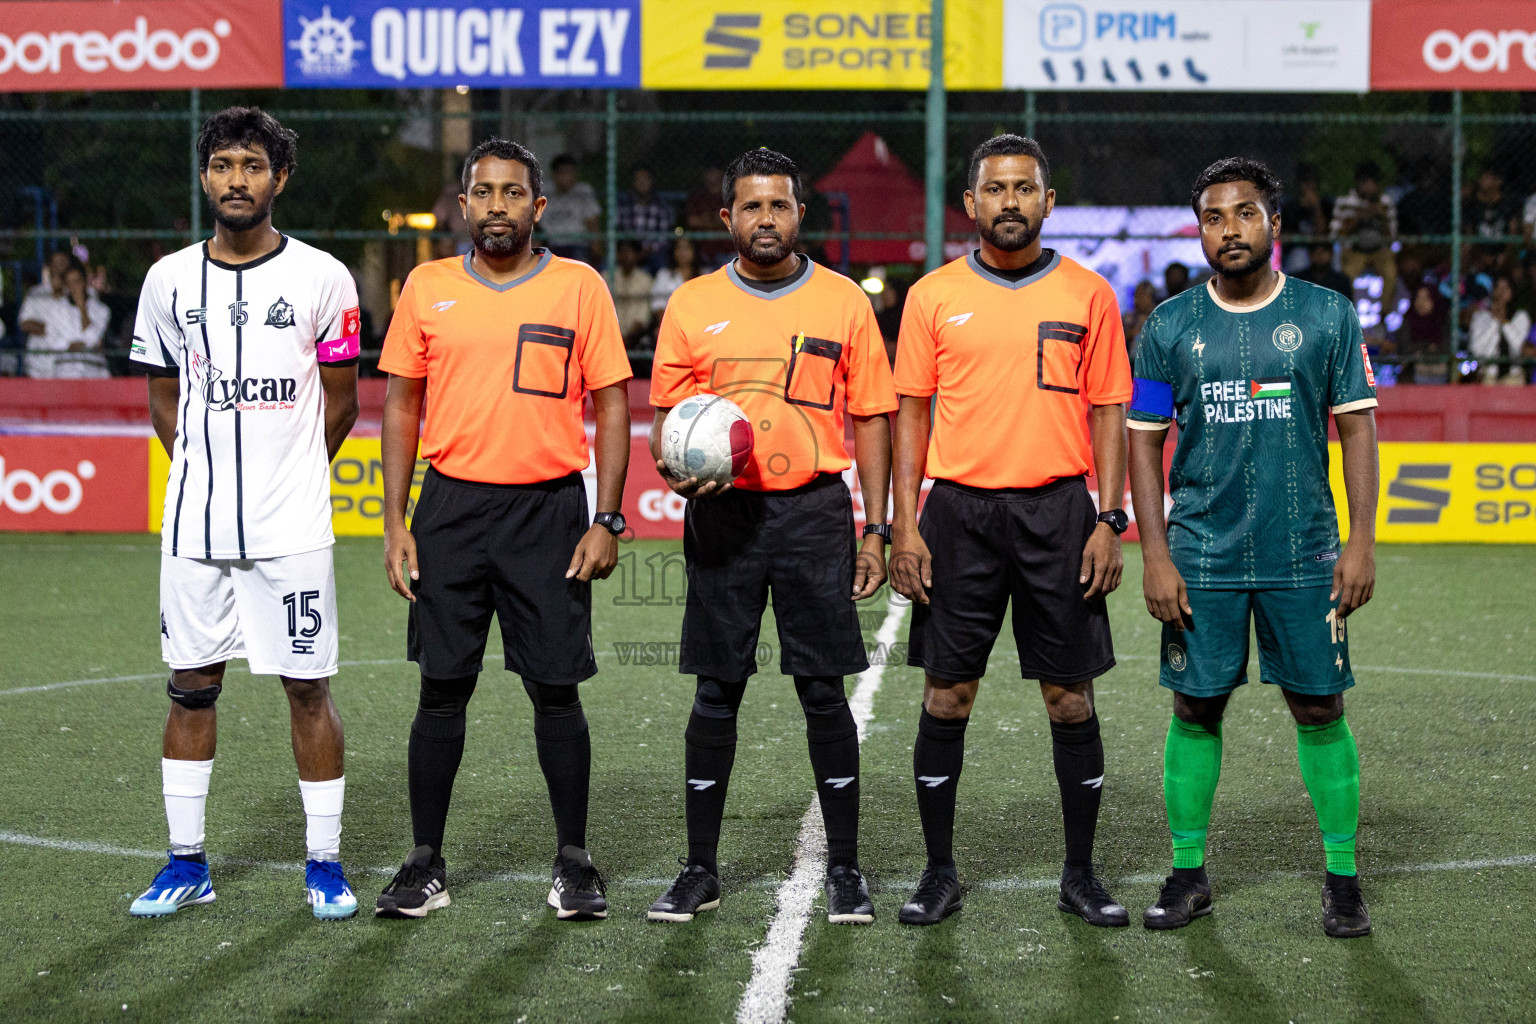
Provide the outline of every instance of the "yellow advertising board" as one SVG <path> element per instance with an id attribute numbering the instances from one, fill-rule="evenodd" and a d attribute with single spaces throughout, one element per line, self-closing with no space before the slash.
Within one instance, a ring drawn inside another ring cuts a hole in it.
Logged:
<path id="1" fill-rule="evenodd" d="M 1536 543 L 1536 444 L 1410 443 L 1381 443 L 1381 486 L 1376 519 L 1377 540 L 1386 543 L 1443 543 L 1447 542 Z M 1330 445 L 1330 475 L 1342 531 L 1347 537 L 1348 518 L 1339 445 Z"/>
<path id="2" fill-rule="evenodd" d="M 669 0 L 641 4 L 642 87 L 648 89 L 926 89 L 929 83 L 931 5 L 925 0 L 746 0 L 735 4 L 718 0 Z M 946 87 L 959 90 L 999 90 L 1002 86 L 1003 0 L 976 0 L 945 5 Z"/>

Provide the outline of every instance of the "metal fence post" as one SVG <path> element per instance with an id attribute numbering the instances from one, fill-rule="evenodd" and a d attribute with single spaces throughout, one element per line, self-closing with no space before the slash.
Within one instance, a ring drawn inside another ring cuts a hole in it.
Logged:
<path id="1" fill-rule="evenodd" d="M 926 148 L 925 271 L 937 270 L 945 262 L 944 245 L 945 238 L 944 193 L 946 110 L 944 31 L 944 0 L 931 0 L 930 29 L 931 40 L 930 77 L 926 108 Z"/>
<path id="2" fill-rule="evenodd" d="M 201 112 L 200 89 L 194 88 L 190 89 L 189 107 L 189 148 L 190 152 L 189 223 L 190 242 L 195 244 L 201 236 L 202 199 L 200 181 L 200 169 L 197 148 L 197 142 L 201 127 Z"/>
<path id="3" fill-rule="evenodd" d="M 1454 382 L 1455 355 L 1459 347 L 1460 329 L 1462 271 L 1461 262 L 1462 202 L 1463 163 L 1465 148 L 1463 129 L 1463 93 L 1456 89 L 1452 94 L 1451 224 L 1452 243 L 1451 260 L 1451 310 L 1447 360 L 1447 383 Z"/>
<path id="4" fill-rule="evenodd" d="M 1037 95 L 1035 90 L 1031 89 L 1025 91 L 1025 131 L 1026 137 L 1035 138 L 1037 127 Z"/>
<path id="5" fill-rule="evenodd" d="M 612 272 L 616 267 L 617 208 L 617 189 L 618 131 L 617 90 L 609 89 L 606 96 L 606 168 L 605 199 L 607 214 L 605 221 L 605 233 L 606 253 L 604 264 Z"/>

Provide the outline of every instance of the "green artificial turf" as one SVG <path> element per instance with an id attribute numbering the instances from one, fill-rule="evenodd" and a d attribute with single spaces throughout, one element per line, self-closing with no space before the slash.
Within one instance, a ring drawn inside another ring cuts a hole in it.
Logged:
<path id="1" fill-rule="evenodd" d="M 747 692 L 722 844 L 723 909 L 686 926 L 648 925 L 643 912 L 671 878 L 683 847 L 681 740 L 693 686 L 668 663 L 672 648 L 626 645 L 676 641 L 681 612 L 676 569 L 652 587 L 648 569 L 676 562 L 676 545 L 636 542 L 633 577 L 600 585 L 593 605 L 600 675 L 582 689 L 595 747 L 589 848 L 608 879 L 612 916 L 599 924 L 558 924 L 543 902 L 554 843 L 526 697 L 492 652 L 476 698 L 446 841 L 453 906 L 421 922 L 376 921 L 365 911 L 411 843 L 404 774 L 417 677 L 403 658 L 405 607 L 385 586 L 377 541 L 343 541 L 336 549 L 344 666 L 333 685 L 348 735 L 343 857 L 365 913 L 351 922 L 316 923 L 302 900 L 303 821 L 279 684 L 232 670 L 219 703 L 220 737 L 207 819 L 218 901 L 159 920 L 130 920 L 127 905 L 152 879 L 165 840 L 158 767 L 160 726 L 167 708 L 156 630 L 158 544 L 150 536 L 0 537 L 7 607 L 0 642 L 0 691 L 92 679 L 116 681 L 0 695 L 0 866 L 0 1021 L 732 1021 L 812 795 L 801 712 L 775 658 Z M 827 926 L 818 899 L 794 976 L 791 1021 L 1513 1021 L 1536 1015 L 1536 852 L 1533 547 L 1381 547 L 1376 600 L 1350 621 L 1351 652 L 1359 685 L 1346 699 L 1364 763 L 1360 866 L 1377 931 L 1364 941 L 1325 940 L 1318 921 L 1322 847 L 1295 761 L 1295 731 L 1277 694 L 1255 682 L 1232 699 L 1208 860 L 1217 898 L 1215 914 L 1178 933 L 1094 929 L 1053 909 L 1062 840 L 1047 723 L 1034 684 L 1020 682 L 1008 630 L 1000 639 L 969 730 L 956 836 L 966 909 L 935 929 L 902 929 L 894 919 L 924 863 L 909 764 L 922 676 L 903 665 L 886 669 L 863 750 L 863 852 L 879 918 L 870 929 Z M 1161 795 L 1161 754 L 1170 697 L 1156 683 L 1157 627 L 1140 601 L 1139 552 L 1129 546 L 1126 582 L 1110 602 L 1120 665 L 1097 684 L 1108 766 L 1097 853 L 1102 875 L 1135 916 L 1153 899 L 1169 858 Z M 871 638 L 885 608 L 878 599 L 864 610 Z"/>

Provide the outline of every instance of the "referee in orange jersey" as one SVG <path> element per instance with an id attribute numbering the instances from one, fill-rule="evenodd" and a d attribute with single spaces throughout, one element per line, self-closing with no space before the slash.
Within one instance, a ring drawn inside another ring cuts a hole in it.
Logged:
<path id="1" fill-rule="evenodd" d="M 658 467 L 674 491 L 688 498 L 684 537 L 688 592 L 681 637 L 681 672 L 698 676 L 695 702 L 686 729 L 685 788 L 688 852 L 682 873 L 648 913 L 651 920 L 686 921 L 719 905 L 718 838 L 737 741 L 736 717 L 749 677 L 754 673 L 761 618 L 771 591 L 780 645 L 779 671 L 793 677 L 806 718 L 810 758 L 828 840 L 827 906 L 832 923 L 869 923 L 874 911 L 857 860 L 859 752 L 856 728 L 844 691 L 844 676 L 868 667 L 854 602 L 873 595 L 883 582 L 890 451 L 889 415 L 897 404 L 884 345 L 867 296 L 852 281 L 794 252 L 804 211 L 799 171 L 787 155 L 760 148 L 737 158 L 723 175 L 721 218 L 730 230 L 739 256 L 724 268 L 682 284 L 669 301 L 658 335 L 650 400 L 657 410 L 650 447 L 660 456 L 661 426 L 669 409 L 696 393 L 720 394 L 739 404 L 754 426 L 753 458 L 733 486 L 670 478 L 658 457 Z M 840 474 L 850 466 L 844 442 L 844 411 L 850 414 L 867 523 L 861 553 L 855 558 L 852 501 Z"/>
<path id="2" fill-rule="evenodd" d="M 923 277 L 908 293 L 899 338 L 894 382 L 901 397 L 896 436 L 892 586 L 915 602 L 908 662 L 926 669 L 924 696 L 914 754 L 917 797 L 929 862 L 899 920 L 914 925 L 934 924 L 960 907 L 960 888 L 953 856 L 954 812 L 967 720 L 1010 599 L 1022 677 L 1038 680 L 1049 718 L 1065 828 L 1066 854 L 1058 907 L 1100 926 L 1125 926 L 1129 916 L 1094 876 L 1091 859 L 1104 773 L 1103 749 L 1093 703 L 1093 680 L 1115 664 L 1104 596 L 1118 586 L 1122 565 L 1119 537 L 1128 524 L 1122 505 L 1126 466 L 1125 408 L 1133 387 L 1115 292 L 1101 276 L 1041 245 L 1040 230 L 1054 203 L 1047 160 L 1035 140 L 1004 134 L 983 143 L 971 156 L 965 202 L 980 234 L 980 249 Z M 1100 510 L 1096 510 L 1083 481 L 1091 466 L 1100 482 Z M 924 475 L 935 479 L 919 525 L 916 507 Z"/>
<path id="3" fill-rule="evenodd" d="M 460 202 L 473 238 L 472 253 L 418 266 L 408 277 L 392 320 L 379 366 L 390 374 L 382 431 L 388 581 L 409 605 L 408 654 L 421 671 L 420 699 L 408 746 L 409 793 L 415 848 L 376 904 L 380 917 L 420 917 L 449 902 L 442 844 L 452 787 L 464 747 L 467 705 L 475 688 L 493 612 L 500 624 L 506 669 L 519 674 L 534 707 L 534 736 L 555 819 L 557 851 L 548 901 L 561 920 L 606 917 L 603 884 L 585 848 L 591 745 L 576 685 L 597 672 L 591 638 L 591 579 L 607 577 L 617 559 L 616 538 L 625 528 L 620 506 L 630 444 L 626 383 L 631 375 L 612 300 L 602 279 L 587 265 L 530 248 L 531 233 L 545 205 L 538 160 L 517 143 L 494 138 L 479 145 L 464 162 Z M 597 516 L 590 520 L 582 472 L 590 462 L 582 405 L 590 392 L 596 411 Z M 409 529 L 406 517 L 424 399 L 430 392 L 420 454 L 430 463 Z"/>

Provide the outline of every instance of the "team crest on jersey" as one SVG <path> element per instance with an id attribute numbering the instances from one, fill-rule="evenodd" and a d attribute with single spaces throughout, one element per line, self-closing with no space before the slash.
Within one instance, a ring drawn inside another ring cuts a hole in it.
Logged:
<path id="1" fill-rule="evenodd" d="M 1167 650 L 1167 657 L 1170 668 L 1176 672 L 1182 672 L 1188 667 L 1188 659 L 1185 650 L 1177 644 L 1169 644 Z"/>
<path id="2" fill-rule="evenodd" d="M 1277 349 L 1287 353 L 1296 351 L 1301 345 L 1304 339 L 1301 329 L 1292 323 L 1285 322 L 1276 327 L 1272 335 L 1273 342 Z"/>
<path id="3" fill-rule="evenodd" d="M 294 326 L 294 307 L 281 297 L 269 307 L 265 325 L 281 329 Z"/>

